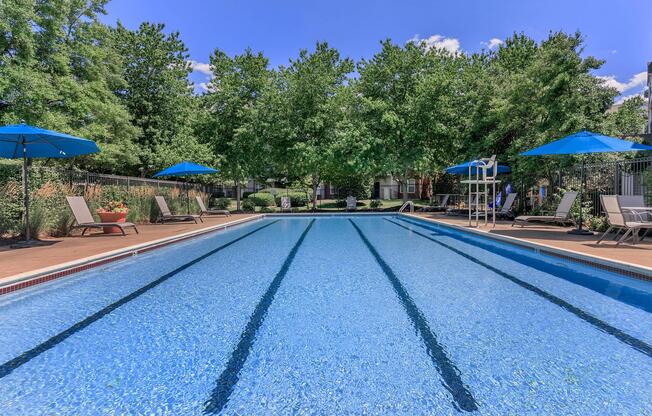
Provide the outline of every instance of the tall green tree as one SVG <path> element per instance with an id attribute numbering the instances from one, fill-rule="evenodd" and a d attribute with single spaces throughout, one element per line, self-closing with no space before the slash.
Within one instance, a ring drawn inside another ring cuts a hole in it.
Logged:
<path id="1" fill-rule="evenodd" d="M 0 123 L 7 124 L 24 120 L 29 123 L 89 138 L 99 143 L 103 153 L 76 159 L 81 166 L 102 171 L 115 171 L 121 166 L 134 163 L 132 140 L 138 130 L 131 125 L 129 113 L 114 94 L 115 90 L 125 87 L 121 72 L 121 59 L 116 50 L 111 30 L 100 22 L 98 16 L 104 13 L 105 0 L 53 0 L 45 2 L 31 0 L 7 0 L 0 3 Z"/>
<path id="2" fill-rule="evenodd" d="M 149 174 L 167 165 L 188 159 L 201 163 L 210 163 L 212 159 L 209 149 L 198 141 L 193 130 L 197 112 L 197 100 L 193 97 L 192 86 L 188 79 L 190 71 L 187 49 L 182 41 L 178 32 L 164 33 L 165 28 L 164 24 L 154 24 L 145 22 L 135 31 L 128 30 L 119 22 L 115 31 L 116 48 L 123 60 L 123 76 L 126 82 L 125 87 L 115 91 L 131 114 L 135 125 L 140 129 L 140 133 L 135 139 L 140 149 L 139 158 L 143 173 Z"/>
<path id="3" fill-rule="evenodd" d="M 255 53 L 248 48 L 243 54 L 232 57 L 217 48 L 209 59 L 213 77 L 208 86 L 208 91 L 202 98 L 206 116 L 201 124 L 205 139 L 211 145 L 216 157 L 220 158 L 220 169 L 223 175 L 236 183 L 237 209 L 240 210 L 241 184 L 249 178 L 261 176 L 264 154 L 260 126 L 255 123 L 257 103 L 270 87 L 271 74 L 268 68 L 268 59 L 261 53 Z"/>
<path id="4" fill-rule="evenodd" d="M 510 38 L 494 52 L 481 56 L 476 56 L 472 69 L 480 82 L 466 84 L 474 89 L 476 96 L 471 105 L 471 117 L 468 133 L 464 140 L 468 145 L 467 157 L 497 154 L 500 160 L 510 164 L 518 177 L 532 180 L 542 176 L 548 177 L 558 170 L 560 159 L 527 158 L 519 156 L 520 152 L 546 143 L 583 129 L 600 130 L 606 111 L 610 107 L 617 92 L 605 86 L 592 72 L 602 66 L 603 62 L 591 56 L 583 57 L 584 42 L 580 33 L 570 34 L 554 32 L 540 44 L 522 34 L 516 34 Z M 566 163 L 573 163 L 573 158 L 567 158 Z"/>
<path id="5" fill-rule="evenodd" d="M 646 100 L 641 96 L 635 96 L 625 100 L 614 110 L 610 111 L 606 114 L 601 131 L 606 134 L 617 136 L 626 135 L 636 135 L 644 132 L 647 122 Z"/>
<path id="6" fill-rule="evenodd" d="M 337 99 L 338 94 L 342 94 L 346 87 L 347 75 L 353 71 L 354 65 L 350 59 L 341 57 L 339 52 L 325 43 L 317 43 L 314 51 L 301 50 L 297 59 L 291 61 L 289 66 L 280 69 L 282 80 L 281 102 L 284 107 L 286 132 L 274 143 L 275 153 L 281 165 L 288 166 L 294 175 L 309 177 L 312 190 L 312 206 L 316 207 L 318 186 L 328 174 L 328 168 L 333 165 L 333 145 L 338 139 L 338 125 L 342 111 Z"/>
<path id="7" fill-rule="evenodd" d="M 416 173 L 430 170 L 443 164 L 457 144 L 453 126 L 462 125 L 456 105 L 459 100 L 458 72 L 459 61 L 465 58 L 439 49 L 429 49 L 425 43 L 408 43 L 401 47 L 388 40 L 381 43 L 382 50 L 369 60 L 362 60 L 358 65 L 360 77 L 356 85 L 360 95 L 368 128 L 375 139 L 379 173 L 390 174 L 405 188 L 408 178 Z M 407 201 L 408 193 L 403 191 L 403 199 Z"/>

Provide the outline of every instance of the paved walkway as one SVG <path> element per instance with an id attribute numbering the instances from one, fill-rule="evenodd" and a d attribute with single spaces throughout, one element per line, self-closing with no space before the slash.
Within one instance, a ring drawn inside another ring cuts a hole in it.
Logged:
<path id="1" fill-rule="evenodd" d="M 26 272 L 77 260 L 115 250 L 156 240 L 206 228 L 253 216 L 250 214 L 235 214 L 229 217 L 204 217 L 204 222 L 197 224 L 189 222 L 181 222 L 161 224 L 138 225 L 139 234 L 135 234 L 132 229 L 127 229 L 127 237 L 116 234 L 105 235 L 100 231 L 95 230 L 85 237 L 76 236 L 61 238 L 42 239 L 42 244 L 29 248 L 13 249 L 6 245 L 0 245 L 0 279 Z M 76 231 L 77 235 L 81 231 Z"/>
<path id="2" fill-rule="evenodd" d="M 608 238 L 599 244 L 595 244 L 601 233 L 597 233 L 593 236 L 579 236 L 566 233 L 571 227 L 564 227 L 541 225 L 521 227 L 517 226 L 511 227 L 511 221 L 497 221 L 496 227 L 492 228 L 491 221 L 487 227 L 482 220 L 478 229 L 488 233 L 517 238 L 562 249 L 570 250 L 590 255 L 646 267 L 652 268 L 652 238 L 648 238 L 635 246 L 628 244 L 616 245 L 614 241 Z M 450 216 L 439 213 L 415 213 L 419 216 L 429 218 L 464 227 L 468 227 L 468 217 Z"/>

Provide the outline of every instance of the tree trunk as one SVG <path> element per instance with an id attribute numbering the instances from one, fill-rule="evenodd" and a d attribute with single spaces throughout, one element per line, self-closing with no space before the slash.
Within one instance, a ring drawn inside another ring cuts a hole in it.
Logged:
<path id="1" fill-rule="evenodd" d="M 241 210 L 241 185 L 239 180 L 236 180 L 236 210 L 239 211 Z"/>
<path id="2" fill-rule="evenodd" d="M 317 205 L 317 189 L 319 185 L 319 177 L 315 175 L 312 180 L 312 211 L 316 211 Z"/>
<path id="3" fill-rule="evenodd" d="M 403 175 L 401 184 L 403 188 L 403 203 L 407 202 L 409 199 L 407 182 L 408 176 L 408 169 L 406 168 Z"/>

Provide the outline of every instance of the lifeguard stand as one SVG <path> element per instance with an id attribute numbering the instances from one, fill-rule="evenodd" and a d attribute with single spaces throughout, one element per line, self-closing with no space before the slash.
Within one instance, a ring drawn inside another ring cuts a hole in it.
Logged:
<path id="1" fill-rule="evenodd" d="M 485 225 L 488 225 L 489 205 L 489 197 L 491 192 L 493 204 L 491 204 L 492 226 L 495 227 L 496 214 L 495 214 L 496 184 L 501 182 L 497 180 L 498 166 L 495 154 L 489 158 L 483 158 L 475 160 L 469 164 L 468 173 L 470 179 L 461 181 L 461 183 L 468 184 L 468 215 L 469 227 L 473 227 L 473 217 L 475 217 L 475 227 L 479 226 L 480 215 L 484 216 Z"/>

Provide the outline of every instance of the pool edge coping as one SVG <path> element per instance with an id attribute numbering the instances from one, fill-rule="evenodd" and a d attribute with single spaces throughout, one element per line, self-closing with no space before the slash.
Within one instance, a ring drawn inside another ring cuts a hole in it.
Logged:
<path id="1" fill-rule="evenodd" d="M 0 296 L 76 273 L 130 257 L 206 234 L 239 225 L 248 222 L 265 218 L 265 214 L 258 214 L 224 223 L 182 233 L 105 252 L 75 260 L 17 274 L 0 279 Z"/>
<path id="2" fill-rule="evenodd" d="M 493 234 L 487 231 L 462 226 L 431 218 L 425 218 L 416 214 L 408 213 L 399 213 L 399 215 L 418 220 L 431 223 L 491 239 L 531 250 L 535 252 L 544 254 L 590 266 L 606 271 L 613 272 L 629 277 L 645 281 L 652 282 L 652 268 L 640 265 L 594 255 L 583 253 L 573 250 L 553 246 L 546 244 L 533 242 L 515 237 Z"/>
<path id="3" fill-rule="evenodd" d="M 556 257 L 646 281 L 652 281 L 652 268 L 557 247 L 541 243 L 537 243 L 514 237 L 492 234 L 486 231 L 465 227 L 431 218 L 427 218 L 411 213 L 387 212 L 351 212 L 348 213 L 265 213 L 179 234 L 101 253 L 91 256 L 10 276 L 0 279 L 0 296 L 109 263 L 120 260 L 219 230 L 228 228 L 248 222 L 269 217 L 280 217 L 297 216 L 295 217 L 346 215 L 378 216 L 397 215 L 427 222 L 488 238 Z"/>

